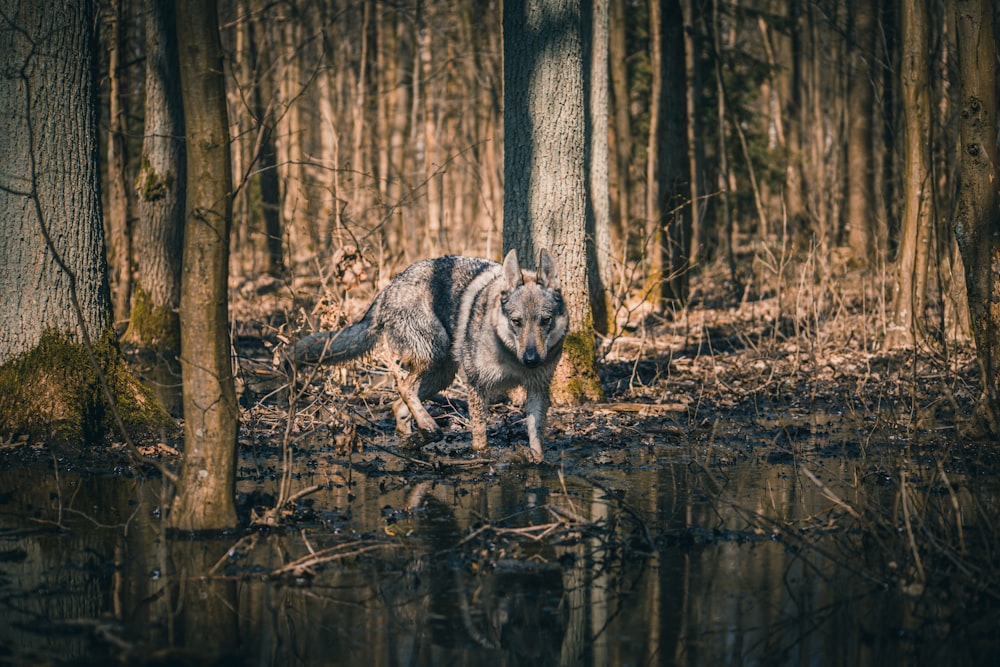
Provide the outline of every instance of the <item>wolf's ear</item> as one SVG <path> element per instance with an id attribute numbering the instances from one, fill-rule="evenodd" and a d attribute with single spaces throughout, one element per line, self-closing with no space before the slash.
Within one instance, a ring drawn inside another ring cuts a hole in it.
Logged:
<path id="1" fill-rule="evenodd" d="M 543 287 L 553 290 L 558 290 L 560 287 L 557 268 L 555 262 L 546 250 L 542 249 L 539 254 L 538 271 L 538 281 Z"/>
<path id="2" fill-rule="evenodd" d="M 506 285 L 507 290 L 510 291 L 523 284 L 523 278 L 520 268 L 515 249 L 511 249 L 505 257 L 503 264 L 502 270 Z"/>

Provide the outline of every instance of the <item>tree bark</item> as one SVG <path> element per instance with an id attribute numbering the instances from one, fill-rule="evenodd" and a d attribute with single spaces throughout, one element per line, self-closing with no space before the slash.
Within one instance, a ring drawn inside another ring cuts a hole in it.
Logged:
<path id="1" fill-rule="evenodd" d="M 587 181 L 587 227 L 586 232 L 588 276 L 591 307 L 595 331 L 604 335 L 613 330 L 615 325 L 609 289 L 612 281 L 612 261 L 610 231 L 610 203 L 608 182 L 609 168 L 608 119 L 609 115 L 608 94 L 608 65 L 609 9 L 608 0 L 586 0 L 584 4 L 584 73 L 587 135 L 586 157 Z"/>
<path id="2" fill-rule="evenodd" d="M 541 249 L 548 249 L 558 265 L 560 280 L 569 311 L 570 329 L 553 386 L 553 400 L 569 404 L 603 397 L 596 371 L 594 330 L 588 287 L 585 230 L 586 213 L 585 124 L 580 0 L 513 0 L 503 5 L 504 58 L 504 126 L 505 135 L 504 250 L 516 249 L 523 265 L 532 268 Z"/>
<path id="3" fill-rule="evenodd" d="M 960 145 L 959 168 L 959 198 L 956 215 L 956 236 L 964 263 L 972 331 L 976 342 L 984 393 L 977 416 L 994 436 L 1000 435 L 1000 200 L 997 161 L 1000 156 L 996 136 L 997 127 L 996 46 L 993 21 L 995 16 L 989 0 L 954 0 L 961 89 L 959 124 Z"/>
<path id="4" fill-rule="evenodd" d="M 115 321 L 125 321 L 130 317 L 133 260 L 130 218 L 132 203 L 129 189 L 127 126 L 128 111 L 127 96 L 122 89 L 122 75 L 125 68 L 121 63 L 125 42 L 125 0 L 112 0 L 110 10 L 111 16 L 109 30 L 109 122 L 107 142 L 107 159 L 108 209 L 106 213 L 108 240 L 107 245 L 110 283 Z"/>
<path id="5" fill-rule="evenodd" d="M 874 113 L 874 8 L 870 0 L 854 0 L 853 27 L 854 44 L 850 52 L 848 79 L 849 111 L 847 115 L 848 130 L 847 145 L 847 192 L 846 221 L 847 238 L 852 257 L 862 267 L 868 266 L 875 258 L 871 241 L 875 231 L 873 222 L 877 209 L 874 185 L 874 171 L 876 167 L 872 146 Z"/>
<path id="6" fill-rule="evenodd" d="M 782 101 L 783 123 L 785 139 L 785 177 L 783 185 L 786 225 L 794 229 L 803 228 L 808 224 L 808 213 L 806 207 L 803 136 L 806 111 L 803 104 L 806 94 L 803 70 L 804 51 L 802 33 L 806 32 L 801 0 L 788 0 L 786 14 L 792 22 L 789 40 L 779 40 L 777 49 L 779 62 L 788 62 L 777 85 Z"/>
<path id="7" fill-rule="evenodd" d="M 682 5 L 685 66 L 687 85 L 686 105 L 687 137 L 689 153 L 691 235 L 689 253 L 689 261 L 693 267 L 707 258 L 710 224 L 705 196 L 707 192 L 705 174 L 706 170 L 705 137 L 703 118 L 705 107 L 703 100 L 704 77 L 701 57 L 703 46 L 703 35 L 695 25 L 697 11 L 692 0 L 683 0 Z"/>
<path id="8" fill-rule="evenodd" d="M 887 332 L 885 344 L 888 348 L 912 345 L 922 334 L 925 296 L 922 286 L 926 284 L 927 257 L 931 219 L 930 141 L 929 63 L 928 59 L 929 39 L 928 9 L 926 0 L 916 0 L 904 4 L 902 12 L 902 42 L 904 46 L 901 82 L 905 123 L 904 170 L 903 176 L 904 204 L 900 245 L 896 262 L 896 281 L 893 291 L 893 319 Z"/>
<path id="9" fill-rule="evenodd" d="M 0 241 L 0 383 L 0 432 L 26 433 L 53 443 L 92 444 L 114 425 L 126 428 L 143 424 L 166 423 L 167 416 L 138 384 L 119 354 L 112 322 L 112 307 L 106 272 L 99 173 L 95 91 L 93 79 L 94 3 L 23 3 L 0 2 L 0 97 L 6 106 L 0 117 Z"/>
<path id="10" fill-rule="evenodd" d="M 178 1 L 177 26 L 182 95 L 184 103 L 188 178 L 181 301 L 181 350 L 185 433 L 184 458 L 168 522 L 172 528 L 184 530 L 207 530 L 231 528 L 237 524 L 234 497 L 238 416 L 230 354 L 227 281 L 232 199 L 232 182 L 222 56 L 215 3 L 182 0 Z"/>
<path id="11" fill-rule="evenodd" d="M 122 340 L 138 347 L 176 354 L 180 347 L 180 322 L 178 311 L 180 296 L 180 276 L 185 202 L 184 121 L 178 78 L 176 27 L 173 1 L 147 0 L 146 5 L 146 54 L 145 121 L 141 164 L 135 185 L 138 198 L 138 219 L 135 232 L 136 242 L 141 251 L 136 258 L 135 302 L 131 313 L 130 324 Z"/>
<path id="12" fill-rule="evenodd" d="M 253 22 L 249 31 L 250 51 L 254 62 L 251 101 L 253 117 L 256 123 L 254 153 L 249 159 L 255 165 L 252 170 L 260 195 L 259 224 L 259 242 L 261 259 L 260 269 L 263 273 L 278 276 L 285 274 L 283 231 L 281 221 L 281 187 L 275 140 L 277 121 L 275 116 L 277 104 L 274 81 L 274 57 L 276 50 L 268 34 L 266 22 Z M 264 13 L 268 8 L 264 1 L 258 9 L 255 1 L 253 8 Z"/>
<path id="13" fill-rule="evenodd" d="M 627 53 L 626 45 L 625 0 L 611 0 L 610 12 L 609 61 L 614 110 L 614 147 L 615 159 L 612 163 L 614 171 L 612 180 L 614 187 L 611 193 L 613 210 L 617 212 L 614 221 L 613 231 L 617 238 L 613 240 L 622 248 L 628 248 L 631 223 L 631 167 L 633 160 L 633 149 L 630 108 L 629 85 L 626 63 Z"/>
<path id="14" fill-rule="evenodd" d="M 662 218 L 663 186 L 659 177 L 661 157 L 659 147 L 659 140 L 666 102 L 664 91 L 663 69 L 662 4 L 660 0 L 649 0 L 649 54 L 651 75 L 649 98 L 649 125 L 646 140 L 646 188 L 643 263 L 646 270 L 646 285 L 644 291 L 657 307 L 661 305 L 665 291 L 662 285 L 667 275 L 665 260 L 667 256 L 666 237 L 663 230 L 666 221 Z"/>
<path id="15" fill-rule="evenodd" d="M 269 26 L 278 46 L 276 56 L 280 61 L 278 68 L 278 101 L 279 109 L 275 140 L 279 182 L 283 184 L 280 219 L 287 236 L 289 247 L 288 260 L 291 268 L 308 264 L 315 256 L 316 248 L 309 232 L 308 221 L 304 220 L 306 203 L 304 195 L 304 157 L 302 143 L 302 115 L 299 98 L 302 92 L 300 82 L 301 67 L 299 49 L 301 42 L 301 27 L 292 4 L 281 4 L 273 26 Z"/>
<path id="16" fill-rule="evenodd" d="M 667 0 L 663 2 L 661 35 L 663 39 L 662 70 L 661 74 L 668 102 L 661 106 L 662 120 L 660 126 L 662 134 L 658 139 L 661 204 L 661 219 L 670 221 L 665 230 L 666 242 L 665 266 L 667 272 L 661 293 L 668 301 L 684 303 L 688 298 L 690 266 L 689 253 L 691 245 L 691 211 L 688 132 L 687 123 L 687 100 L 686 61 L 682 11 L 678 0 Z"/>

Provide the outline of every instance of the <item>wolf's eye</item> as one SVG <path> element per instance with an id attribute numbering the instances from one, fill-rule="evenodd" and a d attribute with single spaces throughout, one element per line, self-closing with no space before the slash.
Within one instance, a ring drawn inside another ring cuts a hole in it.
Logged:
<path id="1" fill-rule="evenodd" d="M 544 316 L 539 319 L 539 323 L 541 327 L 546 328 L 550 327 L 551 321 L 551 317 Z"/>
<path id="2" fill-rule="evenodd" d="M 511 325 L 515 328 L 521 328 L 522 324 L 522 322 L 521 318 L 511 317 L 513 318 L 509 318 L 509 321 Z"/>

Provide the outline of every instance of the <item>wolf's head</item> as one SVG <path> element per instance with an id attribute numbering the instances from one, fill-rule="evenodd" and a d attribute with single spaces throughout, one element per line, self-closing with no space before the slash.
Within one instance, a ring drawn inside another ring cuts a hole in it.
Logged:
<path id="1" fill-rule="evenodd" d="M 568 317 L 564 301 L 560 291 L 557 267 L 548 252 L 543 249 L 539 253 L 538 270 L 534 272 L 521 270 L 515 250 L 509 251 L 504 260 L 502 271 L 504 286 L 500 299 L 501 320 L 498 324 L 498 335 L 515 355 L 520 363 L 528 368 L 535 368 L 559 356 L 568 326 Z"/>

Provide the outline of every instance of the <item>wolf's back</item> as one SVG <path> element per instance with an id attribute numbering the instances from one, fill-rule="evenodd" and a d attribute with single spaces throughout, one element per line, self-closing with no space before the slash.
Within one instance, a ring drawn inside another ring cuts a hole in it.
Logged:
<path id="1" fill-rule="evenodd" d="M 372 330 L 370 317 L 366 317 L 358 322 L 338 331 L 330 332 L 316 332 L 296 342 L 293 346 L 289 355 L 293 361 L 315 363 L 321 361 L 334 364 L 347 362 L 362 356 L 371 351 L 378 341 L 378 337 Z"/>

